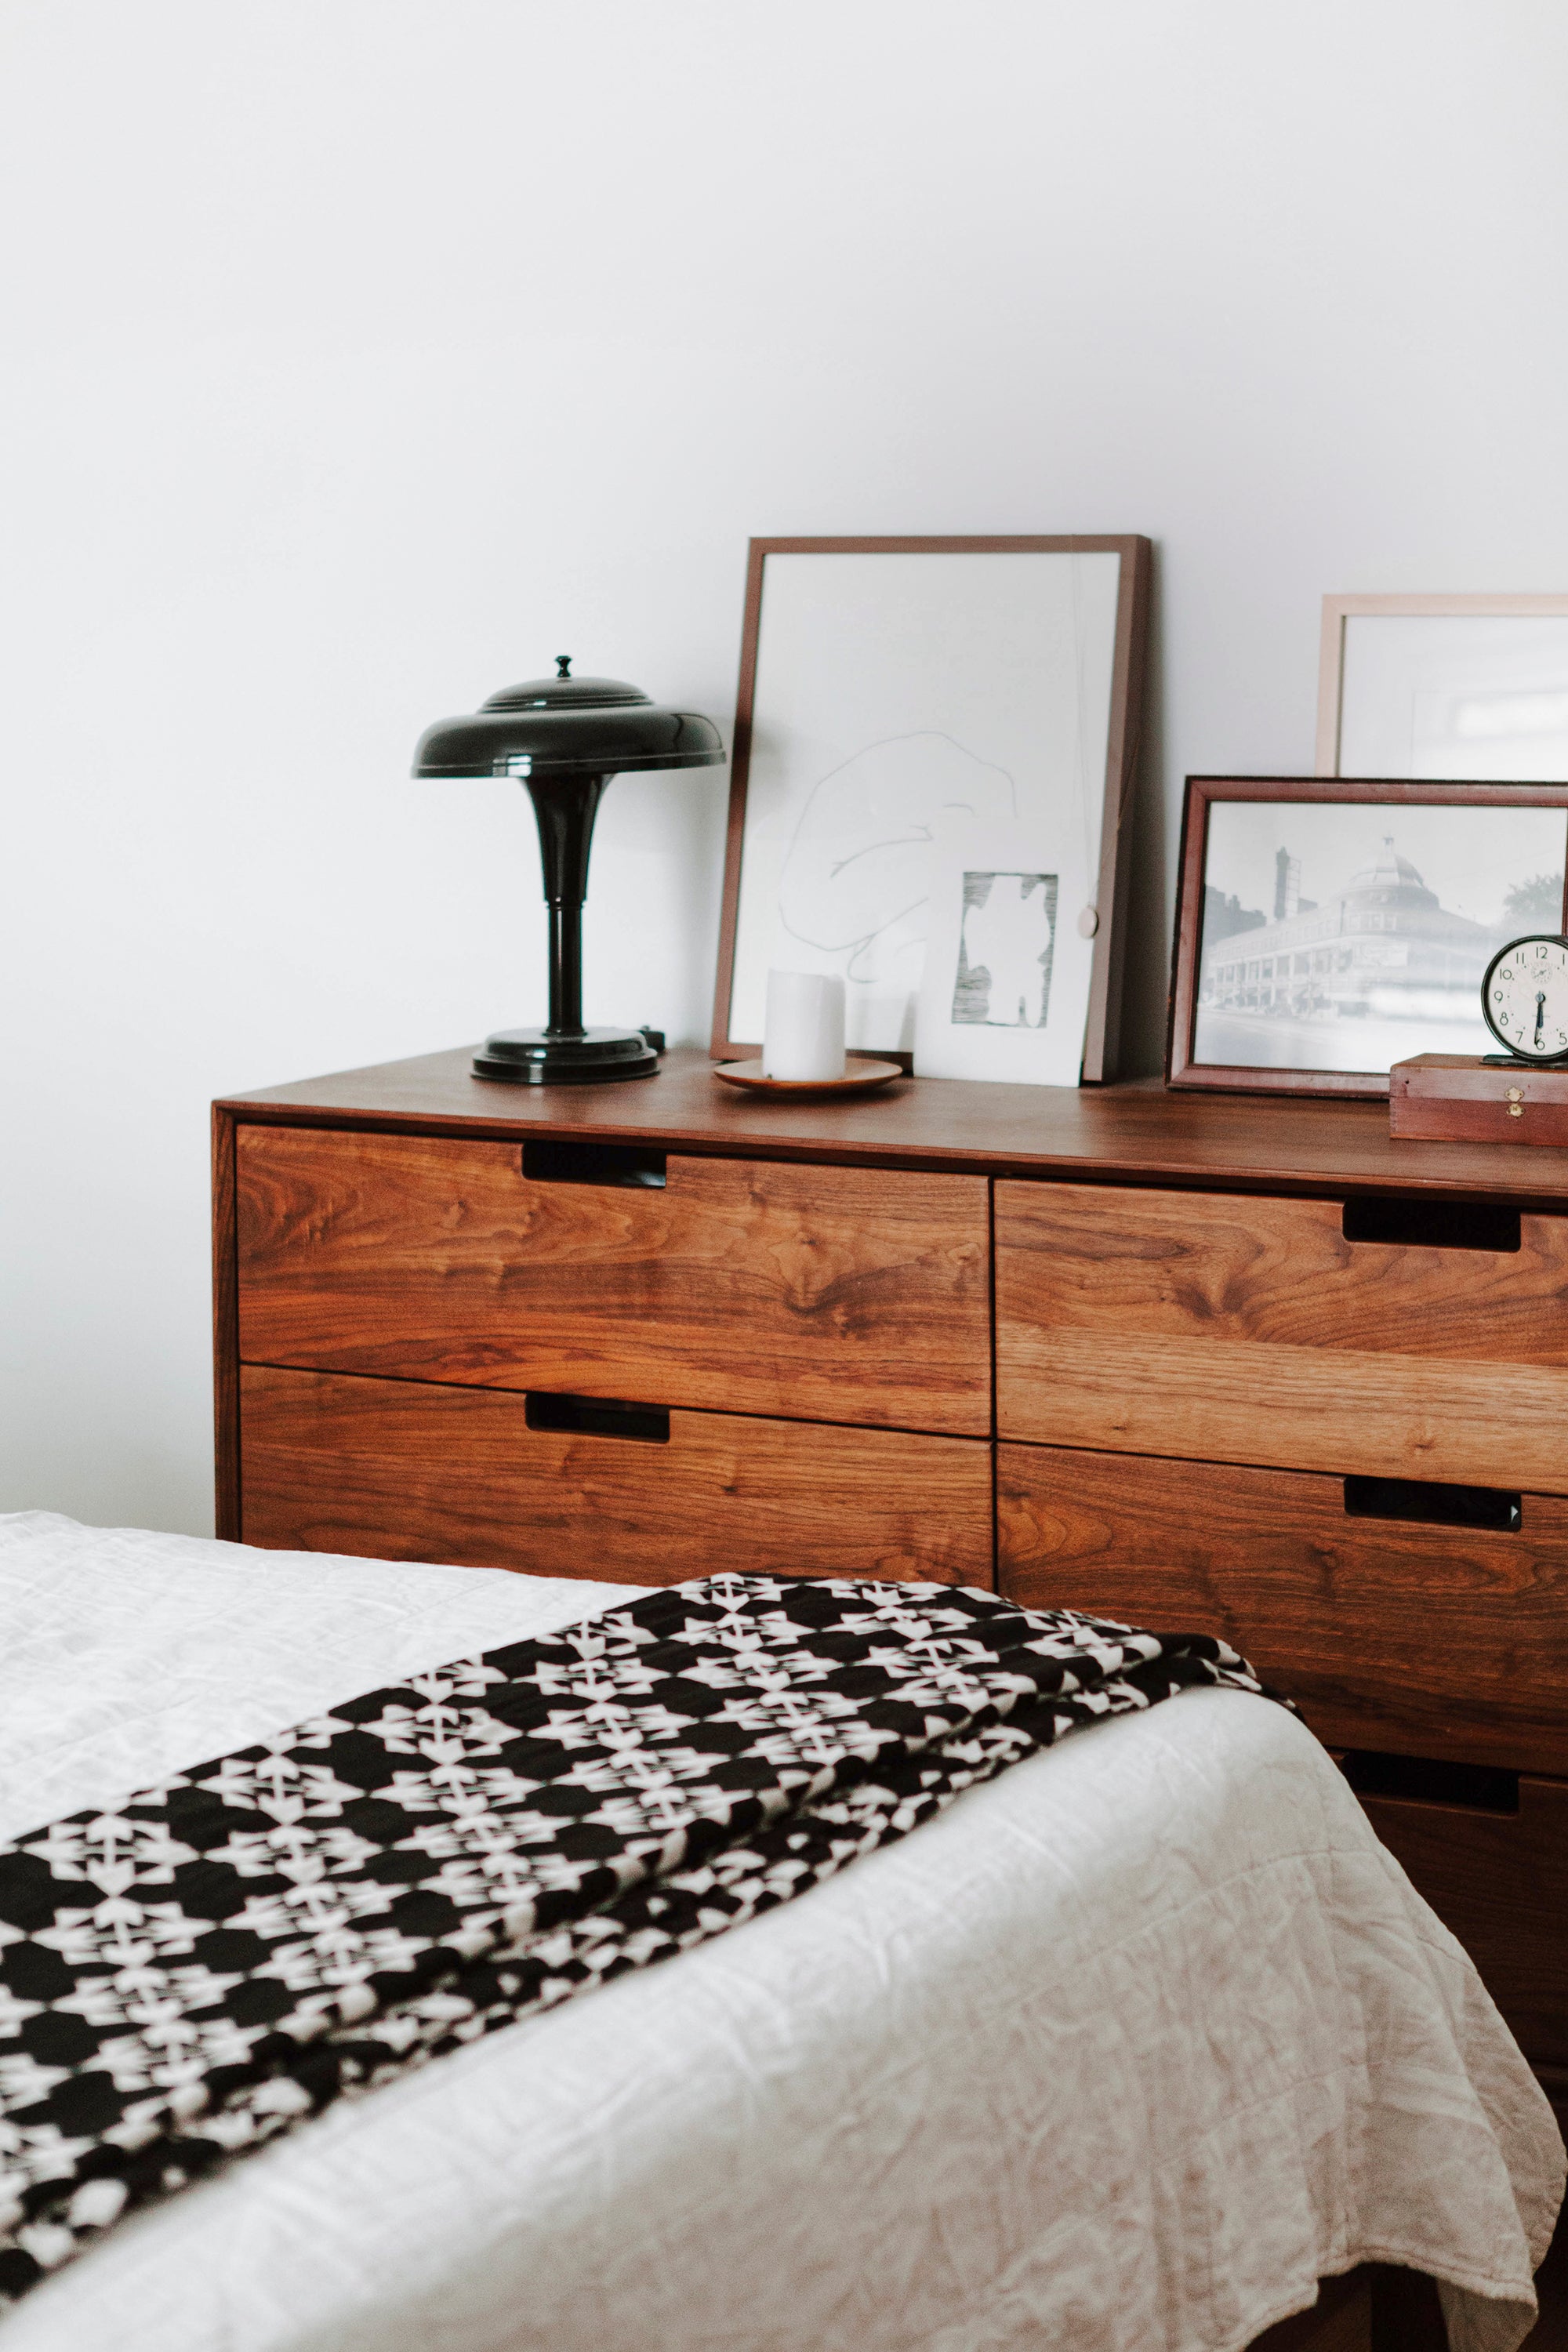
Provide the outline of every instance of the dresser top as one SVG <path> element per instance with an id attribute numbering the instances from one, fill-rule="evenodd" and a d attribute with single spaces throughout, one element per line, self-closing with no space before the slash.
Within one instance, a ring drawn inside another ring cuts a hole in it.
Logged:
<path id="1" fill-rule="evenodd" d="M 1436 1143 L 1392 1139 L 1385 1103 L 1168 1092 L 1158 1079 L 1084 1089 L 923 1078 L 896 1080 L 882 1093 L 853 1098 L 763 1098 L 716 1081 L 706 1052 L 678 1048 L 651 1080 L 534 1089 L 473 1078 L 469 1046 L 257 1091 L 217 1106 L 241 1120 L 513 1138 L 531 1134 L 646 1143 L 692 1153 L 1252 1191 L 1482 1193 L 1519 1202 L 1561 1207 L 1568 1198 L 1568 1148 Z"/>

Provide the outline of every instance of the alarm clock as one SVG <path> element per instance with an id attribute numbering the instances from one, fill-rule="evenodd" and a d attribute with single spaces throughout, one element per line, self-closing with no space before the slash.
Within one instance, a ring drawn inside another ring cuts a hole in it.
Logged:
<path id="1" fill-rule="evenodd" d="M 1568 1061 L 1568 938 L 1553 934 L 1530 934 L 1515 940 L 1500 950 L 1489 964 L 1481 986 L 1481 1010 L 1488 1026 L 1510 1060 L 1537 1066 Z"/>

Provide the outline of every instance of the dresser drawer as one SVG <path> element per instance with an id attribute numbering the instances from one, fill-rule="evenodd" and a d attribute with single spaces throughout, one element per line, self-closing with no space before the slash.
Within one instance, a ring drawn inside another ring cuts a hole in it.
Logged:
<path id="1" fill-rule="evenodd" d="M 657 1584 L 731 1570 L 863 1576 L 992 1585 L 991 1449 L 983 1442 L 679 1411 L 600 1415 L 568 1400 L 249 1366 L 241 1380 L 242 1538 L 252 1544 Z M 536 1425 L 599 1417 L 660 1436 Z"/>
<path id="2" fill-rule="evenodd" d="M 1568 1218 L 1427 1205 L 1361 1203 L 1006 1181 L 996 1184 L 997 1424 L 1004 1437 L 1222 1461 L 1568 1491 Z M 1433 1234 L 1518 1246 L 1451 1246 L 1419 1235 Z M 1349 1230 L 1411 1238 L 1347 1239 Z"/>
<path id="3" fill-rule="evenodd" d="M 1517 1533 L 1350 1514 L 1342 1478 L 1003 1444 L 998 1463 L 998 1581 L 1001 1591 L 1029 1605 L 1071 1607 L 1164 1629 L 1213 1632 L 1234 1643 L 1331 1744 L 1568 1773 L 1568 1503 L 1556 1496 L 1523 1494 Z M 1442 1507 L 1448 1496 L 1394 1496 L 1401 1507 Z"/>
<path id="4" fill-rule="evenodd" d="M 1379 1836 L 1395 1855 L 1417 1888 L 1468 1952 L 1526 2055 L 1541 2065 L 1568 2067 L 1568 1783 L 1520 1775 L 1515 1811 L 1363 1796 L 1362 1801 Z"/>
<path id="5" fill-rule="evenodd" d="M 245 1125 L 237 1129 L 238 1328 L 242 1360 L 501 1388 L 557 1390 L 687 1406 L 981 1436 L 990 1429 L 988 1207 L 984 1179 L 668 1156 L 658 1188 L 528 1178 L 517 1142 L 400 1137 Z"/>

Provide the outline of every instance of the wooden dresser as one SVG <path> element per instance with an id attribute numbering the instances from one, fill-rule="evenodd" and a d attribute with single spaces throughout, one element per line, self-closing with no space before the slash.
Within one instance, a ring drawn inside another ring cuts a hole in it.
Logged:
<path id="1" fill-rule="evenodd" d="M 859 1102 L 762 1104 L 714 1083 L 706 1055 L 674 1054 L 651 1084 L 532 1092 L 472 1079 L 465 1050 L 268 1090 L 215 1107 L 215 1256 L 219 1533 L 265 1546 L 483 1564 L 647 1583 L 737 1566 L 993 1583 L 1023 1601 L 1223 1633 L 1248 1654 L 1338 1753 L 1384 1839 L 1465 1942 L 1549 2087 L 1568 2089 L 1568 1151 L 1391 1142 L 1384 1106 L 1170 1095 L 1154 1082 L 1082 1092 L 918 1080 Z"/>

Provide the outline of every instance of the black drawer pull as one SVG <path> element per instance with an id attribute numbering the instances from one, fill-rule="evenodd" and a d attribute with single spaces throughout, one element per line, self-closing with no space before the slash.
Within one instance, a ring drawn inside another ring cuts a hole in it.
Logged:
<path id="1" fill-rule="evenodd" d="M 1500 1254 L 1518 1253 L 1521 1246 L 1521 1215 L 1519 1210 L 1455 1199 L 1369 1197 L 1346 1200 L 1342 1213 L 1342 1236 L 1347 1242 L 1458 1249 Z"/>
<path id="2" fill-rule="evenodd" d="M 598 1435 L 660 1444 L 670 1442 L 669 1409 L 638 1403 L 568 1394 L 529 1391 L 526 1396 L 526 1425 L 531 1431 Z"/>
<path id="3" fill-rule="evenodd" d="M 1341 1769 L 1358 1796 L 1430 1802 L 1506 1814 L 1519 1812 L 1519 1772 L 1498 1768 L 1368 1751 L 1349 1751 L 1341 1759 Z"/>
<path id="4" fill-rule="evenodd" d="M 1344 1510 L 1350 1516 L 1517 1533 L 1522 1526 L 1521 1494 L 1478 1486 L 1392 1478 L 1352 1475 L 1344 1478 Z"/>
<path id="5" fill-rule="evenodd" d="M 667 1156 L 664 1151 L 634 1145 L 542 1139 L 525 1140 L 522 1147 L 522 1175 L 529 1181 L 648 1189 L 665 1188 L 667 1181 Z"/>

